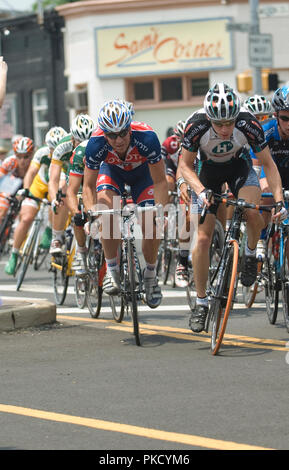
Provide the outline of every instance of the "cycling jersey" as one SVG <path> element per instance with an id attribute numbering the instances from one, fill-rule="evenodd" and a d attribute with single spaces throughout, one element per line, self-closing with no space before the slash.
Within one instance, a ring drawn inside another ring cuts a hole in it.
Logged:
<path id="1" fill-rule="evenodd" d="M 8 174 L 12 174 L 14 176 L 19 177 L 18 170 L 18 160 L 16 156 L 14 155 L 10 155 L 12 156 L 9 156 L 4 159 L 0 168 L 0 178 Z"/>
<path id="2" fill-rule="evenodd" d="M 69 134 L 62 139 L 61 139 L 53 151 L 51 163 L 56 164 L 61 166 L 63 170 L 67 173 L 68 172 L 70 159 L 72 155 L 74 148 L 72 140 L 72 136 L 73 135 Z"/>
<path id="3" fill-rule="evenodd" d="M 201 161 L 207 161 L 217 163 L 224 163 L 236 158 L 249 158 L 249 146 L 257 153 L 263 150 L 267 145 L 262 127 L 254 116 L 242 108 L 236 120 L 234 130 L 229 140 L 225 140 L 219 137 L 213 128 L 211 122 L 207 118 L 204 108 L 190 116 L 187 122 L 183 144 L 184 148 L 191 152 L 195 152 L 199 151 Z"/>
<path id="4" fill-rule="evenodd" d="M 47 185 L 49 180 L 49 168 L 51 161 L 51 155 L 50 150 L 48 146 L 44 146 L 40 148 L 39 148 L 34 155 L 31 164 L 35 166 L 39 169 L 38 171 L 38 175 L 39 181 L 40 179 L 42 183 Z"/>
<path id="5" fill-rule="evenodd" d="M 144 123 L 132 122 L 131 127 L 132 132 L 131 135 L 130 145 L 128 149 L 124 160 L 121 159 L 109 144 L 105 137 L 104 132 L 99 129 L 96 130 L 88 142 L 86 149 L 86 165 L 89 169 L 98 170 L 102 161 L 108 163 L 106 164 L 114 165 L 128 172 L 146 163 L 155 164 L 161 160 L 161 147 L 157 136 L 151 127 Z"/>
<path id="6" fill-rule="evenodd" d="M 263 126 L 263 128 L 266 140 L 268 143 L 271 154 L 275 162 L 281 177 L 282 183 L 282 187 L 285 189 L 289 189 L 289 139 L 281 139 L 278 129 L 278 123 L 276 119 L 272 119 L 271 121 L 266 122 Z M 265 178 L 265 174 L 263 173 L 263 174 Z"/>
<path id="7" fill-rule="evenodd" d="M 85 153 L 88 140 L 87 140 L 83 142 L 78 146 L 74 150 L 70 159 L 70 164 L 69 175 L 83 177 L 84 173 L 85 163 Z"/>
<path id="8" fill-rule="evenodd" d="M 180 143 L 178 139 L 175 135 L 173 135 L 166 138 L 166 139 L 163 143 L 161 149 L 162 157 L 164 160 L 166 167 L 166 174 L 175 178 L 178 165 L 179 156 L 180 152 Z"/>
<path id="9" fill-rule="evenodd" d="M 207 189 L 211 189 L 217 193 L 221 193 L 223 184 L 228 183 L 229 187 L 233 194 L 237 197 L 240 189 L 245 186 L 254 186 L 259 187 L 258 177 L 252 167 L 252 162 L 249 152 L 250 147 L 254 149 L 257 153 L 263 150 L 267 145 L 262 127 L 252 114 L 242 108 L 236 120 L 234 129 L 228 141 L 220 138 L 214 130 L 203 109 L 195 113 L 188 119 L 184 138 L 183 147 L 189 151 L 194 152 L 199 152 L 199 161 L 197 166 L 199 178 L 202 183 Z M 198 203 L 197 195 L 192 191 L 193 212 L 201 212 L 201 207 Z M 209 213 L 216 214 L 218 204 L 212 204 L 208 210 Z"/>

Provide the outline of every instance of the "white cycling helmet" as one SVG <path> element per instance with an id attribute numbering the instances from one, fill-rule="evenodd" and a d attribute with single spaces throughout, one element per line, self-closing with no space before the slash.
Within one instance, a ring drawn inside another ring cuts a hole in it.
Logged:
<path id="1" fill-rule="evenodd" d="M 274 93 L 273 97 L 272 98 L 272 105 L 275 111 L 277 112 L 283 110 L 289 110 L 289 87 L 286 85 L 282 87 L 277 89 Z"/>
<path id="2" fill-rule="evenodd" d="M 67 134 L 67 132 L 61 127 L 54 126 L 48 131 L 45 137 L 45 143 L 49 148 L 53 148 L 53 149 L 57 146 L 61 139 L 65 137 Z"/>
<path id="3" fill-rule="evenodd" d="M 249 97 L 244 101 L 244 105 L 245 109 L 249 111 L 255 115 L 259 115 L 272 113 L 272 108 L 271 103 L 265 96 L 256 94 L 253 96 Z"/>
<path id="4" fill-rule="evenodd" d="M 178 121 L 174 129 L 174 135 L 178 136 L 181 139 L 183 139 L 186 125 L 186 121 L 181 120 L 179 121 Z"/>
<path id="5" fill-rule="evenodd" d="M 239 97 L 233 89 L 225 83 L 221 82 L 214 85 L 214 87 L 210 88 L 205 97 L 204 106 L 207 116 L 214 121 L 232 120 L 236 119 L 240 111 L 241 106 Z"/>
<path id="6" fill-rule="evenodd" d="M 13 145 L 13 149 L 16 156 L 25 156 L 31 154 L 34 149 L 34 143 L 32 139 L 28 137 L 21 137 L 17 139 L 16 140 Z"/>
<path id="7" fill-rule="evenodd" d="M 77 141 L 81 142 L 90 138 L 92 133 L 95 129 L 95 124 L 91 117 L 85 114 L 79 114 L 73 119 L 70 131 L 72 135 Z"/>
<path id="8" fill-rule="evenodd" d="M 106 102 L 100 111 L 98 119 L 98 123 L 101 130 L 105 132 L 111 132 L 116 133 L 129 127 L 131 123 L 132 119 L 132 115 L 130 110 L 128 104 L 122 100 L 111 100 L 113 101 Z"/>

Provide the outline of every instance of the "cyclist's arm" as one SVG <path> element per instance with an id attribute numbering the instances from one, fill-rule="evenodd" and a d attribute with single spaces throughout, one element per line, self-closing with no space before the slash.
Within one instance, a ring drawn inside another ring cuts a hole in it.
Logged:
<path id="1" fill-rule="evenodd" d="M 80 176 L 70 175 L 69 176 L 69 181 L 67 191 L 67 201 L 69 209 L 72 213 L 74 216 L 78 211 L 78 200 L 77 196 L 81 185 L 82 179 Z"/>
<path id="2" fill-rule="evenodd" d="M 161 204 L 164 206 L 166 206 L 169 200 L 168 193 L 168 185 L 165 172 L 165 167 L 164 162 L 165 161 L 161 160 L 153 164 L 149 164 L 150 173 L 153 181 L 154 187 L 154 199 L 156 204 Z"/>
<path id="3" fill-rule="evenodd" d="M 29 189 L 33 181 L 39 170 L 40 166 L 35 164 L 32 162 L 30 165 L 28 170 L 24 178 L 23 183 L 23 188 L 25 189 Z"/>
<path id="4" fill-rule="evenodd" d="M 57 163 L 53 163 L 53 161 L 52 161 L 50 166 L 49 173 L 49 178 L 48 191 L 50 200 L 52 201 L 56 199 L 56 195 L 59 188 L 59 184 L 61 171 L 62 167 L 61 164 Z"/>
<path id="5" fill-rule="evenodd" d="M 86 211 L 91 210 L 96 203 L 96 183 L 98 174 L 98 170 L 95 170 L 89 169 L 86 165 L 84 171 L 83 192 L 83 201 Z"/>
<path id="6" fill-rule="evenodd" d="M 194 162 L 197 157 L 197 152 L 191 152 L 183 148 L 182 153 L 182 158 L 179 160 L 180 170 L 183 177 L 196 194 L 199 195 L 205 188 L 198 177 L 197 173 L 193 170 Z"/>
<path id="7" fill-rule="evenodd" d="M 276 165 L 270 153 L 268 145 L 260 152 L 256 153 L 256 155 L 264 169 L 269 186 L 273 194 L 274 198 L 276 202 L 283 201 L 282 181 L 278 170 Z"/>

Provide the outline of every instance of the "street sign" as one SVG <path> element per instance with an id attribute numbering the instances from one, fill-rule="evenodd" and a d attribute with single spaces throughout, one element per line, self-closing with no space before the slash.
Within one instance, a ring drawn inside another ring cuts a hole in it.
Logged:
<path id="1" fill-rule="evenodd" d="M 270 68 L 272 67 L 272 34 L 249 34 L 249 63 L 251 67 Z"/>
<path id="2" fill-rule="evenodd" d="M 280 17 L 289 16 L 289 5 L 285 3 L 283 4 L 278 4 L 272 5 L 274 4 L 264 5 L 260 6 L 258 10 L 259 14 L 259 18 L 278 17 Z"/>
<path id="3" fill-rule="evenodd" d="M 231 22 L 226 24 L 226 30 L 229 31 L 245 32 L 249 32 L 250 25 L 247 23 L 235 23 Z"/>

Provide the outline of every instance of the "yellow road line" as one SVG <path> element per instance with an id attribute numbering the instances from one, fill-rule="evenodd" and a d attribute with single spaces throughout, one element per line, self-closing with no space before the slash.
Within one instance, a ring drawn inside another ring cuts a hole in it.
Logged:
<path id="1" fill-rule="evenodd" d="M 86 418 L 82 417 L 33 409 L 10 405 L 0 404 L 0 412 L 24 416 L 33 418 L 70 424 L 87 427 L 95 429 L 132 435 L 140 437 L 188 445 L 195 447 L 200 447 L 208 449 L 229 450 L 273 450 L 271 449 L 252 445 L 242 444 L 230 441 L 225 441 L 193 435 L 180 433 L 170 432 L 149 428 L 90 418 Z"/>
<path id="2" fill-rule="evenodd" d="M 226 333 L 222 344 L 231 346 L 244 347 L 254 349 L 265 349 L 285 352 L 289 351 L 287 346 L 288 342 L 280 340 L 259 338 L 227 334 Z M 150 335 L 157 334 L 178 339 L 183 339 L 190 341 L 210 342 L 210 338 L 209 334 L 203 333 L 199 335 L 193 335 L 189 329 L 177 328 L 165 326 L 139 324 L 140 330 L 141 333 Z M 79 321 L 97 323 L 110 323 L 106 328 L 121 331 L 131 331 L 131 323 L 124 321 L 120 324 L 104 319 L 96 319 L 70 316 L 66 315 L 58 315 L 57 318 L 65 320 Z"/>

